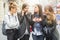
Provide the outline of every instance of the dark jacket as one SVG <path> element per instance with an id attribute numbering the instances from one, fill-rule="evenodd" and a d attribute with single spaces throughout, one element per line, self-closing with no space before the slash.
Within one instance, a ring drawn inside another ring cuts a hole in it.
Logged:
<path id="1" fill-rule="evenodd" d="M 32 27 L 32 31 L 34 31 L 34 25 L 35 21 L 34 23 L 33 19 L 35 16 L 35 15 L 34 13 L 31 17 L 31 19 L 30 21 L 28 17 L 25 17 L 28 19 L 29 23 Z M 44 24 L 45 18 L 44 20 L 43 15 L 39 16 L 41 15 L 38 15 L 40 19 L 41 16 L 42 20 L 43 21 L 39 22 L 41 24 L 41 28 L 42 28 L 40 31 L 42 31 L 43 34 L 43 28 L 45 26 Z"/>
<path id="2" fill-rule="evenodd" d="M 24 16 L 20 15 L 23 13 L 19 13 L 18 16 L 19 21 L 20 25 L 19 32 L 19 36 L 21 39 L 24 35 L 26 28 L 27 27 L 29 34 L 30 36 L 30 26 L 28 21 L 25 16 L 24 14 Z M 30 19 L 31 19 L 31 13 L 28 13 L 26 16 Z"/>
<path id="3" fill-rule="evenodd" d="M 45 14 L 45 18 L 44 29 L 43 27 L 44 31 L 43 29 L 44 34 L 48 36 L 50 34 L 53 34 L 56 28 L 56 20 L 53 20 L 51 24 L 47 23 L 47 19 Z M 49 29 L 49 33 L 48 32 Z M 47 29 L 48 30 L 46 30 L 46 29 Z M 46 32 L 47 31 L 47 34 Z"/>

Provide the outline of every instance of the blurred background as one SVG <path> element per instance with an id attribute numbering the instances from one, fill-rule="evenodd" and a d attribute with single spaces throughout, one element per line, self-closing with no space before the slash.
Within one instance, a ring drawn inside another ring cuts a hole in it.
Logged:
<path id="1" fill-rule="evenodd" d="M 7 40 L 6 36 L 3 35 L 1 30 L 2 28 L 2 22 L 5 14 L 7 14 L 8 10 L 8 6 L 10 1 L 16 1 L 18 5 L 18 12 L 20 12 L 22 4 L 24 3 L 28 3 L 29 5 L 29 11 L 33 12 L 33 6 L 36 4 L 41 4 L 44 9 L 44 6 L 49 5 L 51 5 L 53 8 L 56 14 L 58 8 L 59 10 L 60 7 L 60 0 L 0 0 L 0 40 Z M 60 40 L 59 38 L 60 36 L 60 31 L 58 30 L 56 30 L 56 34 L 55 35 L 57 36 L 58 40 Z M 32 38 L 29 39 L 32 40 Z M 44 11 L 44 10 L 43 9 L 43 11 Z"/>

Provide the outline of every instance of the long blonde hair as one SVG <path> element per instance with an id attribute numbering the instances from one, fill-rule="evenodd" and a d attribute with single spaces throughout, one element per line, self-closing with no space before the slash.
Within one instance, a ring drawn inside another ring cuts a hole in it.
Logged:
<path id="1" fill-rule="evenodd" d="M 53 23 L 51 22 L 54 21 L 56 19 L 54 11 L 52 6 L 47 5 L 44 10 L 46 11 L 47 8 L 48 12 L 47 14 L 46 12 L 47 18 L 49 23 Z M 48 17 L 49 17 L 49 18 L 48 19 Z"/>
<path id="2" fill-rule="evenodd" d="M 55 20 L 55 16 L 53 14 L 49 13 L 47 15 L 47 23 L 51 23 L 49 24 L 53 23 L 51 22 Z"/>

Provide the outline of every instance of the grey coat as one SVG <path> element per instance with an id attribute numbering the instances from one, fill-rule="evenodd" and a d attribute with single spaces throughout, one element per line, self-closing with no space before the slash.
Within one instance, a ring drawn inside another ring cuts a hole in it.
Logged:
<path id="1" fill-rule="evenodd" d="M 26 34 L 24 34 L 27 26 L 27 28 L 30 36 L 30 25 L 28 21 L 25 16 L 27 16 L 30 20 L 31 18 L 31 13 L 27 13 L 29 14 L 22 16 L 21 14 L 23 13 L 19 13 L 18 16 L 19 21 L 20 25 L 19 30 L 19 36 L 18 34 L 19 38 L 21 38 Z"/>

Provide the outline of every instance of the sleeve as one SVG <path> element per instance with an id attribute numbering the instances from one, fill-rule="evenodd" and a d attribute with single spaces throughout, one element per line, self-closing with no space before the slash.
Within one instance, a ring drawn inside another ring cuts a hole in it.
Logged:
<path id="1" fill-rule="evenodd" d="M 56 28 L 56 20 L 54 20 L 52 24 L 53 25 L 51 29 L 52 31 L 53 32 Z"/>
<path id="2" fill-rule="evenodd" d="M 20 24 L 23 22 L 24 18 L 25 17 L 21 15 L 21 13 L 18 14 L 18 19 Z"/>
<path id="3" fill-rule="evenodd" d="M 30 15 L 29 17 L 26 15 L 25 16 L 30 25 L 33 25 L 34 24 L 34 21 L 32 21 L 32 15 Z M 30 17 L 30 18 L 29 18 Z"/>
<path id="4" fill-rule="evenodd" d="M 44 28 L 47 24 L 46 16 L 44 16 L 42 21 L 42 25 Z"/>

